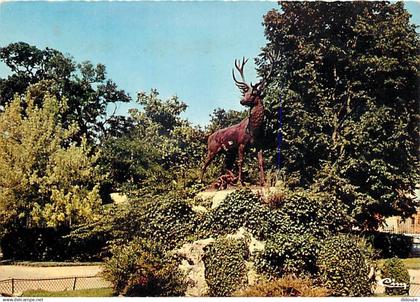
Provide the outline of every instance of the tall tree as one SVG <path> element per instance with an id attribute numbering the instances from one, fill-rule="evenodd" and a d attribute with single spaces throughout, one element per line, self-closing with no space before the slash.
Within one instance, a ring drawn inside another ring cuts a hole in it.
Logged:
<path id="1" fill-rule="evenodd" d="M 42 107 L 37 106 L 29 92 L 24 98 L 16 97 L 8 104 L 0 114 L 0 227 L 21 227 L 70 226 L 75 223 L 86 222 L 95 217 L 101 203 L 99 192 L 99 184 L 102 178 L 95 164 L 98 155 L 94 153 L 87 143 L 86 139 L 82 137 L 80 145 L 69 140 L 78 130 L 75 124 L 68 127 L 63 127 L 60 122 L 63 112 L 67 111 L 65 99 L 59 102 L 55 97 L 45 94 Z"/>
<path id="2" fill-rule="evenodd" d="M 137 102 L 142 105 L 142 109 L 130 109 L 131 126 L 128 131 L 117 137 L 111 137 L 104 142 L 101 162 L 105 170 L 109 171 L 111 184 L 114 189 L 129 188 L 134 192 L 140 190 L 152 191 L 157 194 L 175 189 L 184 189 L 194 183 L 194 179 L 198 178 L 198 172 L 200 167 L 205 146 L 204 142 L 205 138 L 204 133 L 201 128 L 192 126 L 187 120 L 180 116 L 188 106 L 175 96 L 164 100 L 159 97 L 159 93 L 153 89 L 149 93 L 139 92 Z"/>
<path id="3" fill-rule="evenodd" d="M 331 190 L 350 207 L 361 228 L 376 228 L 383 218 L 392 215 L 408 216 L 415 211 L 414 189 L 419 180 L 418 167 L 419 127 L 419 41 L 418 36 L 403 3 L 373 2 L 281 2 L 281 11 L 272 10 L 264 18 L 265 32 L 268 42 L 258 62 L 262 72 L 266 67 L 266 53 L 273 49 L 281 54 L 272 83 L 266 98 L 271 130 L 275 134 L 279 131 L 278 110 L 282 108 L 283 117 L 282 171 L 287 176 L 298 175 L 298 185 L 319 190 Z"/>
<path id="4" fill-rule="evenodd" d="M 132 99 L 111 80 L 106 78 L 106 67 L 101 64 L 94 65 L 88 61 L 78 64 L 70 57 L 54 49 L 48 48 L 42 50 L 23 42 L 12 43 L 5 47 L 0 48 L 0 59 L 11 69 L 11 74 L 6 78 L 0 80 L 0 111 L 4 109 L 5 105 L 12 100 L 15 93 L 24 94 L 27 88 L 34 85 L 38 94 L 31 93 L 37 105 L 42 103 L 45 92 L 53 94 L 60 100 L 65 96 L 67 100 L 67 110 L 63 115 L 63 124 L 68 125 L 76 121 L 79 129 L 78 137 L 84 134 L 91 140 L 107 134 L 111 131 L 110 127 L 124 122 L 124 118 L 115 116 L 115 114 L 107 115 L 108 106 L 121 102 L 127 102 Z"/>

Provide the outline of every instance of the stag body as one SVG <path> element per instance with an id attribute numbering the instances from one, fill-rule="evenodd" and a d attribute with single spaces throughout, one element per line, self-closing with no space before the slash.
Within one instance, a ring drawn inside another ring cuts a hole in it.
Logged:
<path id="1" fill-rule="evenodd" d="M 208 151 L 202 172 L 201 177 L 202 178 L 207 167 L 216 156 L 221 153 L 233 154 L 238 153 L 238 179 L 241 184 L 243 182 L 242 175 L 242 168 L 245 150 L 253 146 L 257 148 L 258 152 L 258 160 L 260 181 L 260 185 L 264 186 L 264 175 L 263 162 L 262 145 L 261 140 L 263 136 L 264 122 L 264 108 L 262 100 L 263 98 L 262 94 L 265 84 L 266 77 L 255 85 L 249 85 L 245 82 L 243 74 L 243 67 L 247 61 L 244 59 L 241 65 L 235 61 L 235 65 L 239 72 L 243 81 L 237 81 L 233 72 L 233 77 L 236 84 L 242 92 L 243 97 L 240 101 L 241 105 L 247 106 L 251 108 L 249 117 L 245 119 L 238 124 L 219 130 L 210 135 L 208 139 Z"/>

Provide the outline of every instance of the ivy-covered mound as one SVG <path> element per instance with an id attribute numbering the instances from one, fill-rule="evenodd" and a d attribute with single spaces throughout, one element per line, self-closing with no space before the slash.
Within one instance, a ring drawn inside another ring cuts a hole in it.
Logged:
<path id="1" fill-rule="evenodd" d="M 113 283 L 117 294 L 148 295 L 189 295 L 230 296 L 255 284 L 264 278 L 277 279 L 292 275 L 296 278 L 309 278 L 313 280 L 313 286 L 326 288 L 318 292 L 339 296 L 367 296 L 371 294 L 371 282 L 367 279 L 371 256 L 370 248 L 364 240 L 349 234 L 342 234 L 350 231 L 352 222 L 348 217 L 345 206 L 329 195 L 321 192 L 291 191 L 280 187 L 282 194 L 275 194 L 265 199 L 247 189 L 238 190 L 226 196 L 218 207 L 205 211 L 193 212 L 192 201 L 186 201 L 173 196 L 122 205 L 107 232 L 110 241 L 119 246 L 110 250 L 112 255 L 107 263 L 106 277 Z M 121 278 L 121 272 L 129 272 L 132 277 L 146 269 L 155 273 L 146 280 L 165 277 L 167 267 L 174 267 L 174 262 L 182 270 L 172 275 L 175 281 L 163 280 L 160 284 L 172 284 L 157 290 L 144 290 L 143 278 Z M 163 264 L 151 257 L 140 256 L 147 248 L 137 242 L 151 242 L 161 254 L 159 257 Z M 138 256 L 133 258 L 125 252 L 130 249 Z M 203 286 L 202 291 L 190 291 L 198 286 Z M 98 224 L 95 228 L 105 232 Z M 108 269 L 115 266 L 119 269 Z"/>
<path id="2" fill-rule="evenodd" d="M 250 259 L 260 275 L 272 278 L 278 278 L 292 274 L 299 277 L 309 276 L 317 280 L 319 284 L 328 288 L 331 295 L 342 296 L 366 296 L 371 294 L 371 283 L 368 279 L 370 260 L 372 254 L 370 248 L 364 240 L 351 235 L 341 235 L 350 231 L 352 222 L 348 215 L 346 207 L 332 196 L 322 192 L 290 191 L 285 188 L 280 188 L 282 194 L 273 194 L 269 204 L 249 190 L 240 190 L 232 193 L 216 208 L 208 212 L 201 227 L 206 228 L 207 232 L 215 235 L 232 234 L 243 228 L 258 239 L 265 242 L 264 249 L 254 254 L 250 253 Z M 231 268 L 237 272 L 224 273 L 226 275 L 240 275 L 241 265 L 236 265 Z M 226 288 L 218 293 L 231 291 L 232 283 L 225 283 Z M 239 257 L 231 252 L 231 260 L 227 263 L 235 263 Z M 236 284 L 237 289 L 244 284 L 239 278 Z M 209 270 L 221 270 L 220 266 Z M 282 198 L 273 202 L 273 198 Z M 341 245 L 333 244 L 342 241 Z M 337 267 L 337 262 L 343 264 Z M 217 261 L 216 254 L 213 261 Z M 351 272 L 345 273 L 348 268 Z"/>

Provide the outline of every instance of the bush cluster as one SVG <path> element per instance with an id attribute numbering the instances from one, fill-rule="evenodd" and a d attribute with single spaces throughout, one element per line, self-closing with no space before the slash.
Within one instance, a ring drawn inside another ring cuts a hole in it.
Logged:
<path id="1" fill-rule="evenodd" d="M 265 240 L 269 238 L 274 234 L 281 233 L 287 234 L 291 232 L 298 234 L 304 234 L 309 232 L 318 238 L 324 238 L 330 235 L 343 231 L 349 230 L 351 225 L 351 220 L 347 212 L 346 206 L 328 194 L 320 192 L 300 191 L 292 192 L 288 190 L 281 195 L 281 203 L 271 200 L 269 204 L 263 202 L 262 198 L 258 196 L 248 189 L 242 189 L 229 194 L 219 206 L 208 214 L 202 227 L 208 230 L 213 234 L 225 234 L 235 232 L 239 227 L 244 227 L 260 240 Z M 270 205 L 276 204 L 275 209 Z"/>
<path id="2" fill-rule="evenodd" d="M 99 236 L 105 238 L 110 242 L 128 243 L 136 238 L 142 238 L 152 240 L 158 242 L 168 250 L 172 249 L 182 244 L 185 238 L 195 233 L 195 231 L 199 218 L 192 210 L 191 205 L 185 200 L 174 194 L 168 194 L 164 196 L 151 196 L 132 200 L 128 203 L 110 207 L 105 213 L 103 219 L 95 224 L 80 227 L 72 232 L 72 236 L 76 239 L 85 240 L 91 238 L 95 238 Z"/>
<path id="3" fill-rule="evenodd" d="M 203 214 L 197 214 L 193 212 L 189 203 L 174 195 L 147 199 L 138 202 L 132 201 L 118 215 L 114 215 L 112 227 L 109 231 L 118 242 L 131 242 L 136 238 L 141 238 L 159 245 L 161 249 L 169 251 L 189 240 L 214 236 L 220 238 L 207 247 L 203 259 L 205 266 L 205 276 L 212 296 L 228 296 L 243 285 L 246 279 L 245 261 L 247 257 L 248 250 L 244 240 L 223 239 L 223 235 L 235 233 L 239 228 L 243 227 L 258 239 L 266 241 L 265 248 L 250 261 L 254 260 L 258 271 L 271 278 L 280 278 L 292 273 L 299 277 L 307 276 L 319 280 L 321 285 L 329 289 L 332 295 L 348 295 L 357 296 L 370 294 L 370 282 L 367 278 L 369 270 L 368 264 L 371 256 L 367 251 L 367 246 L 352 236 L 338 235 L 342 231 L 347 231 L 351 222 L 347 217 L 346 208 L 326 193 L 299 191 L 286 191 L 281 197 L 281 201 L 266 205 L 260 196 L 253 193 L 247 188 L 230 193 L 218 207 Z M 126 253 L 136 253 L 137 257 L 146 250 L 138 243 L 131 243 L 131 250 L 112 249 L 113 257 L 109 262 L 129 272 L 133 271 L 138 262 Z M 118 285 L 119 278 L 113 279 L 117 292 L 130 295 L 154 292 L 139 279 L 133 277 L 123 281 L 123 285 Z M 171 276 L 162 266 L 152 264 L 161 272 L 165 272 L 164 276 Z M 143 255 L 143 263 L 155 262 Z M 156 274 L 146 280 L 163 277 L 163 275 Z M 158 257 L 165 259 L 163 254 Z"/>
<path id="4" fill-rule="evenodd" d="M 264 237 L 264 236 L 268 229 L 268 208 L 263 205 L 261 198 L 248 189 L 241 189 L 233 192 L 226 196 L 226 197 L 218 207 L 212 210 L 207 214 L 201 227 L 204 230 L 213 234 L 225 234 L 234 233 L 241 227 L 243 227 L 259 238 Z"/>
<path id="5" fill-rule="evenodd" d="M 130 228 L 130 232 L 136 237 L 144 238 L 159 242 L 168 249 L 171 249 L 178 245 L 182 244 L 184 238 L 194 233 L 197 219 L 195 214 L 188 203 L 177 196 L 170 196 L 161 196 L 144 202 L 140 201 L 134 201 L 127 218 L 126 225 Z"/>
<path id="6" fill-rule="evenodd" d="M 243 240 L 229 239 L 221 238 L 206 247 L 203 259 L 205 266 L 205 276 L 209 289 L 208 295 L 213 296 L 230 296 L 234 291 L 243 286 L 246 280 L 246 268 L 245 261 L 247 257 L 247 246 Z"/>
<path id="7" fill-rule="evenodd" d="M 186 289 L 186 285 L 185 278 L 178 268 L 178 264 L 174 259 L 170 258 L 162 247 L 157 243 L 144 239 L 142 240 L 135 240 L 126 245 L 113 247 L 112 252 L 113 256 L 106 261 L 104 265 L 103 276 L 113 284 L 114 294 L 129 296 L 179 296 L 183 295 Z"/>
<path id="8" fill-rule="evenodd" d="M 368 278 L 369 268 L 368 264 L 372 256 L 366 243 L 352 236 L 340 235 L 340 232 L 349 232 L 352 222 L 347 213 L 347 207 L 328 194 L 320 192 L 306 191 L 285 191 L 281 196 L 281 201 L 270 200 L 270 204 L 264 204 L 261 198 L 250 191 L 246 189 L 236 191 L 227 196 L 219 207 L 209 212 L 204 220 L 204 226 L 209 229 L 211 234 L 224 234 L 236 232 L 238 228 L 243 227 L 260 240 L 266 240 L 265 249 L 256 256 L 255 263 L 258 271 L 272 278 L 277 278 L 290 274 L 294 274 L 298 276 L 309 276 L 321 280 L 333 295 L 350 295 L 354 296 L 367 295 L 371 294 L 371 284 Z"/>
<path id="9" fill-rule="evenodd" d="M 361 238 L 345 234 L 341 234 L 326 239 L 322 242 L 317 259 L 317 266 L 319 270 L 319 278 L 323 285 L 330 290 L 333 296 L 368 296 L 372 294 L 372 289 L 373 281 L 369 280 L 370 262 L 372 255 L 371 247 Z"/>
<path id="10" fill-rule="evenodd" d="M 257 267 L 259 272 L 265 274 L 278 277 L 287 274 L 304 275 L 311 274 L 315 274 L 317 270 L 316 265 L 316 259 L 319 242 L 312 234 L 283 234 L 279 233 L 271 237 L 266 243 L 264 250 L 259 255 L 256 260 Z"/>
<path id="11" fill-rule="evenodd" d="M 382 273 L 382 278 L 388 278 L 392 279 L 397 283 L 403 283 L 407 284 L 407 288 L 390 288 L 386 287 L 384 292 L 388 295 L 405 295 L 409 293 L 410 278 L 409 273 L 404 263 L 401 259 L 394 257 L 396 258 L 386 259 L 381 269 Z"/>
<path id="12" fill-rule="evenodd" d="M 291 224 L 288 228 L 284 229 L 286 233 L 292 232 L 297 233 L 304 234 L 309 232 L 318 238 L 325 238 L 333 234 L 351 230 L 351 219 L 348 213 L 348 208 L 345 204 L 338 200 L 333 195 L 323 192 L 319 192 L 307 190 L 296 190 L 287 194 L 279 208 L 283 217 L 287 217 Z"/>

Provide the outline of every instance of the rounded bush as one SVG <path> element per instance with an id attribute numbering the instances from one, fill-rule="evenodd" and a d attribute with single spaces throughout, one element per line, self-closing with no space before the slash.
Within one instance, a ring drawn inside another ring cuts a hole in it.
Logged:
<path id="1" fill-rule="evenodd" d="M 398 258 L 392 258 L 390 259 L 386 259 L 381 270 L 382 272 L 382 278 L 389 278 L 393 280 L 397 283 L 403 283 L 407 284 L 407 288 L 392 288 L 386 287 L 384 292 L 388 295 L 404 295 L 409 293 L 410 278 L 408 270 L 402 260 Z"/>
<path id="2" fill-rule="evenodd" d="M 287 274 L 303 275 L 316 273 L 316 258 L 317 244 L 318 240 L 313 236 L 309 234 L 276 234 L 266 242 L 264 250 L 259 255 L 256 260 L 256 265 L 260 273 L 278 277 Z"/>
<path id="3" fill-rule="evenodd" d="M 204 222 L 203 228 L 209 231 L 213 234 L 227 234 L 236 232 L 240 227 L 244 227 L 256 237 L 261 238 L 268 228 L 268 208 L 262 204 L 261 198 L 248 189 L 241 189 L 233 192 L 226 196 L 226 197 L 218 207 L 209 212 Z"/>
<path id="4" fill-rule="evenodd" d="M 196 215 L 192 210 L 191 206 L 184 200 L 173 194 L 169 194 L 165 196 L 156 196 L 148 199 L 131 201 L 131 203 L 121 216 L 113 221 L 114 226 L 112 231 L 115 238 L 120 239 L 122 234 L 128 242 L 134 238 L 142 238 L 158 242 L 169 250 L 181 245 L 184 239 L 195 232 Z"/>
<path id="5" fill-rule="evenodd" d="M 233 292 L 245 284 L 246 278 L 246 269 L 245 260 L 247 256 L 247 246 L 243 240 L 229 239 L 220 239 L 208 245 L 205 249 L 205 253 L 203 257 L 203 261 L 205 266 L 205 275 L 206 281 L 209 287 L 209 296 L 230 296 L 232 292 Z"/>
<path id="6" fill-rule="evenodd" d="M 319 271 L 319 278 L 324 286 L 330 290 L 333 296 L 368 296 L 372 294 L 372 289 L 373 281 L 369 279 L 369 275 L 372 252 L 371 247 L 367 245 L 365 240 L 354 236 L 341 234 L 327 239 L 322 242 L 317 259 L 317 264 Z"/>
<path id="7" fill-rule="evenodd" d="M 283 217 L 287 217 L 291 223 L 284 233 L 292 232 L 299 233 L 305 233 L 309 232 L 318 238 L 324 238 L 339 232 L 344 232 L 349 230 L 351 225 L 351 220 L 348 214 L 348 207 L 338 200 L 333 195 L 323 192 L 315 192 L 302 190 L 298 190 L 293 192 L 289 192 L 284 198 L 282 204 L 278 207 L 281 212 Z"/>
<path id="8" fill-rule="evenodd" d="M 121 294 L 127 296 L 182 296 L 186 289 L 186 284 L 184 276 L 179 270 L 177 262 L 167 256 L 161 246 L 153 242 L 145 240 L 136 240 L 126 245 L 118 246 L 114 246 L 112 249 L 113 256 L 104 263 L 103 277 L 113 284 L 114 293 L 118 295 Z"/>

